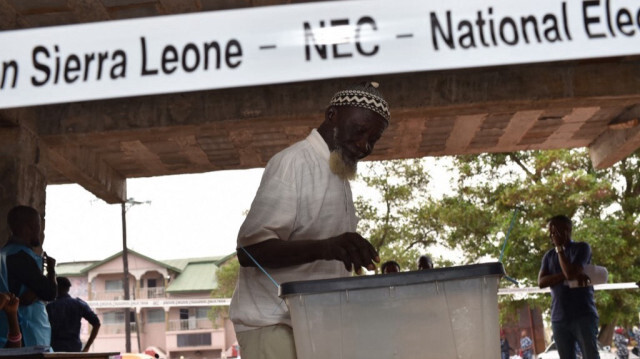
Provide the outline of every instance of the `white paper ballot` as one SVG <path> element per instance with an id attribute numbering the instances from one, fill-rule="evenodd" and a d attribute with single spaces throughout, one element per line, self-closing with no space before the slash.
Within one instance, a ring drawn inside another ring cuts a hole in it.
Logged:
<path id="1" fill-rule="evenodd" d="M 591 286 L 599 284 L 606 284 L 608 277 L 608 270 L 604 267 L 590 264 L 586 264 L 583 268 L 584 273 L 592 280 L 589 284 Z M 573 280 L 569 281 L 565 280 L 565 285 L 567 285 L 571 288 L 575 288 L 579 287 L 577 280 Z"/>

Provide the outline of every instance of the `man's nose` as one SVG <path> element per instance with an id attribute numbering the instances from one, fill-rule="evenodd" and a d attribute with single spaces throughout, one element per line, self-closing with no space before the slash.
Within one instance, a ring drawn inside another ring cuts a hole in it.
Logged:
<path id="1" fill-rule="evenodd" d="M 370 154 L 371 150 L 372 152 L 372 147 L 368 140 L 362 140 L 358 142 L 358 147 L 361 152 L 366 155 Z"/>

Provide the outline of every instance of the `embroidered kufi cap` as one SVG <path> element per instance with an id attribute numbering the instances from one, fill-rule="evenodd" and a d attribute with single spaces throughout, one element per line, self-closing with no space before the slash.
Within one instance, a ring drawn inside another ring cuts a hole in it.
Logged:
<path id="1" fill-rule="evenodd" d="M 338 92 L 334 95 L 329 104 L 331 106 L 352 106 L 366 108 L 379 114 L 384 118 L 388 125 L 390 118 L 390 114 L 388 104 L 378 89 L 379 85 L 377 82 L 366 82 L 351 87 L 347 89 Z"/>

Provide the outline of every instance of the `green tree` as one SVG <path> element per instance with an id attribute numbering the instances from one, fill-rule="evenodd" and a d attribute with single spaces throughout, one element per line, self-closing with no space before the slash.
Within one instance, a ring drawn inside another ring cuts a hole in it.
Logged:
<path id="1" fill-rule="evenodd" d="M 527 286 L 536 286 L 542 256 L 551 247 L 546 230 L 547 219 L 557 214 L 564 214 L 572 218 L 574 223 L 573 238 L 591 243 L 593 253 L 593 262 L 608 268 L 611 282 L 635 282 L 640 276 L 640 234 L 638 230 L 640 220 L 640 151 L 607 169 L 594 170 L 586 150 L 560 150 L 556 151 L 534 151 L 504 154 L 485 154 L 477 156 L 463 156 L 455 158 L 454 165 L 460 176 L 455 185 L 455 195 L 445 197 L 430 215 L 440 218 L 445 228 L 442 238 L 449 248 L 457 248 L 465 253 L 466 261 L 472 262 L 487 256 L 496 258 L 513 214 L 517 209 L 518 215 L 506 247 L 503 263 L 508 274 Z M 636 320 L 639 301 L 635 292 L 619 291 L 597 291 L 596 298 L 601 321 L 608 333 L 612 323 L 628 324 Z M 549 308 L 549 296 L 545 295 L 533 302 L 543 308 Z M 601 341 L 608 343 L 609 339 L 600 337 Z"/>
<path id="2" fill-rule="evenodd" d="M 240 266 L 236 256 L 234 256 L 219 267 L 215 274 L 216 278 L 217 286 L 211 293 L 212 298 L 231 298 L 235 289 Z M 213 306 L 208 314 L 213 323 L 217 323 L 217 318 L 228 318 L 228 306 Z"/>
<path id="3" fill-rule="evenodd" d="M 437 233 L 438 223 L 423 213 L 429 211 L 432 202 L 428 187 L 430 178 L 426 171 L 424 161 L 417 159 L 397 160 L 367 163 L 360 180 L 368 187 L 367 197 L 360 195 L 355 201 L 356 210 L 360 219 L 357 231 L 370 240 L 375 249 L 379 252 L 382 262 L 389 260 L 396 260 L 403 269 L 416 269 L 416 259 L 429 248 L 437 243 Z"/>
<path id="4" fill-rule="evenodd" d="M 593 253 L 593 262 L 608 268 L 611 282 L 637 282 L 640 274 L 640 150 L 610 168 L 599 170 L 593 169 L 587 150 L 556 150 L 462 156 L 438 160 L 436 165 L 444 166 L 451 162 L 452 193 L 436 199 L 428 191 L 429 178 L 423 160 L 391 161 L 368 164 L 361 180 L 378 194 L 378 199 L 357 198 L 356 204 L 361 221 L 358 228 L 381 253 L 382 260 L 396 259 L 406 268 L 413 268 L 418 253 L 431 251 L 436 244 L 463 254 L 455 260 L 457 265 L 499 258 L 512 218 L 516 219 L 509 236 L 502 260 L 508 275 L 526 286 L 537 286 L 537 277 L 542 257 L 551 246 L 546 228 L 548 218 L 560 213 L 572 217 L 574 224 L 573 238 L 591 243 Z M 640 304 L 636 291 L 597 291 L 596 298 L 604 335 L 600 340 L 608 343 L 612 324 L 628 325 L 637 321 L 637 309 Z M 530 304 L 548 310 L 551 300 L 547 294 L 527 299 Z M 508 302 L 502 307 L 508 312 L 514 302 Z M 501 286 L 513 285 L 504 281 Z"/>

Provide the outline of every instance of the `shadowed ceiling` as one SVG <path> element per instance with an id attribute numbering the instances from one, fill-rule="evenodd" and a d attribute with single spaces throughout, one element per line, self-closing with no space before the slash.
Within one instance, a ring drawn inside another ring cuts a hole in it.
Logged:
<path id="1" fill-rule="evenodd" d="M 374 160 L 528 150 L 588 147 L 596 169 L 611 166 L 640 147 L 640 56 L 433 72 L 424 72 L 357 78 L 346 78 L 286 84 L 61 104 L 4 110 L 0 111 L 0 131 L 7 131 L 20 121 L 31 121 L 46 149 L 48 183 L 78 183 L 110 204 L 126 199 L 126 178 L 205 172 L 218 170 L 263 167 L 272 155 L 305 136 L 322 121 L 327 103 L 335 91 L 357 81 L 376 80 L 391 107 L 391 123 L 369 159 Z M 77 0 L 40 1 L 0 0 L 0 26 L 3 30 L 16 29 L 288 3 L 283 1 L 233 0 L 105 0 L 99 1 Z"/>

